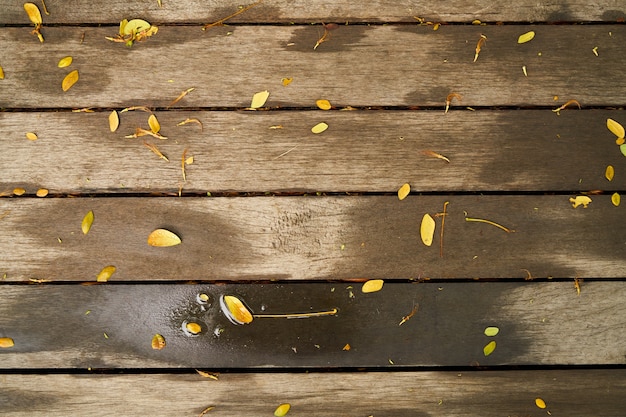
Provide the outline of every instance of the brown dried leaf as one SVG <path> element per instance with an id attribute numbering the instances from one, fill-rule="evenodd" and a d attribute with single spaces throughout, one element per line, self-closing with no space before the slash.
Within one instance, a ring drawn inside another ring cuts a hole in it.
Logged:
<path id="1" fill-rule="evenodd" d="M 107 282 L 116 270 L 115 266 L 110 265 L 105 267 L 98 273 L 96 280 L 98 282 Z"/>
<path id="2" fill-rule="evenodd" d="M 78 70 L 73 70 L 75 71 L 72 71 L 66 75 L 62 82 L 62 88 L 64 92 L 69 90 L 78 80 L 79 79 L 79 75 Z"/>
<path id="3" fill-rule="evenodd" d="M 177 235 L 170 231 L 165 229 L 155 229 L 148 237 L 147 242 L 150 246 L 159 247 L 168 247 L 178 245 L 182 243 L 181 239 Z"/>
<path id="4" fill-rule="evenodd" d="M 171 102 L 167 107 L 168 108 L 172 106 L 182 99 L 183 98 L 189 93 L 194 90 L 196 89 L 192 87 L 182 92 L 181 93 L 178 97 Z"/>

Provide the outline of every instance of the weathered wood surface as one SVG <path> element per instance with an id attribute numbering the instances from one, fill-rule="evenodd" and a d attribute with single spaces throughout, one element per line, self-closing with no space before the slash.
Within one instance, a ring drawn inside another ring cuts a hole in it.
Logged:
<path id="1" fill-rule="evenodd" d="M 16 346 L 0 350 L 1 368 L 209 368 L 314 368 L 438 366 L 559 365 L 592 365 L 625 364 L 626 310 L 623 301 L 626 296 L 626 282 L 584 282 L 579 297 L 571 282 L 527 283 L 387 283 L 380 292 L 363 294 L 359 283 L 326 283 L 182 285 L 1 286 L 0 324 L 1 336 L 13 338 Z M 339 310 L 336 315 L 298 319 L 257 317 L 248 325 L 232 324 L 220 308 L 219 298 L 223 295 L 234 295 L 241 299 L 254 314 L 287 314 Z M 202 325 L 202 332 L 196 337 L 187 336 L 182 329 L 187 321 Z M 162 334 L 167 343 L 163 350 L 152 350 L 150 341 L 155 333 Z M 486 326 L 497 326 L 501 331 L 494 338 L 483 333 Z M 496 350 L 486 357 L 482 349 L 491 341 L 496 341 Z M 210 297 L 208 304 L 200 304 L 196 298 L 202 292 Z M 418 311 L 402 325 L 398 325 L 415 307 Z"/>
<path id="2" fill-rule="evenodd" d="M 530 270 L 533 278 L 624 278 L 626 259 L 623 254 L 626 234 L 623 205 L 615 208 L 607 195 L 595 196 L 588 208 L 573 208 L 567 196 L 411 196 L 400 202 L 396 196 L 189 198 L 4 199 L 0 203 L 1 271 L 7 281 L 26 281 L 32 278 L 59 281 L 92 281 L 105 265 L 115 265 L 118 270 L 111 280 L 228 280 L 384 278 L 389 279 L 446 278 L 525 278 Z M 420 223 L 424 214 L 441 212 L 445 201 L 449 201 L 444 232 L 444 258 L 440 257 L 440 218 L 432 247 L 426 247 L 420 240 Z M 147 244 L 148 234 L 159 227 L 171 230 L 182 238 L 182 245 L 168 248 L 155 248 Z M 516 231 L 509 234 L 491 225 L 465 221 L 465 212 L 469 217 L 489 219 Z M 81 233 L 81 220 L 90 209 L 96 218 L 88 235 Z"/>
<path id="3" fill-rule="evenodd" d="M 228 23 L 257 22 L 276 23 L 335 21 L 340 22 L 415 22 L 414 16 L 436 21 L 469 23 L 476 19 L 493 22 L 502 21 L 525 22 L 550 21 L 560 22 L 567 21 L 615 21 L 626 16 L 623 2 L 619 0 L 599 0 L 593 1 L 575 0 L 541 3 L 529 0 L 498 4 L 492 1 L 481 0 L 440 2 L 436 0 L 423 1 L 413 0 L 406 1 L 382 0 L 369 1 L 366 5 L 359 1 L 351 0 L 335 0 L 315 1 L 299 0 L 286 2 L 266 0 L 261 4 L 232 19 Z M 83 23 L 117 23 L 124 18 L 142 18 L 157 22 L 177 23 L 184 22 L 210 23 L 230 15 L 243 6 L 254 3 L 254 0 L 245 1 L 239 0 L 212 1 L 189 0 L 163 0 L 161 9 L 156 0 L 135 1 L 109 0 L 105 7 L 88 0 L 73 1 L 71 5 L 61 0 L 47 0 L 46 5 L 51 15 L 44 16 L 44 23 L 78 24 Z M 29 23 L 22 7 L 23 1 L 1 0 L 0 7 L 4 12 L 0 16 L 0 24 Z"/>
<path id="4" fill-rule="evenodd" d="M 219 27 L 205 33 L 197 26 L 166 26 L 150 39 L 131 48 L 106 40 L 104 36 L 115 36 L 118 27 L 50 27 L 44 29 L 45 43 L 41 44 L 27 27 L 0 27 L 0 41 L 5 77 L 1 84 L 0 107 L 22 108 L 123 107 L 137 105 L 165 107 L 184 90 L 193 87 L 197 89 L 175 105 L 181 107 L 248 107 L 254 92 L 270 90 L 267 107 L 312 107 L 318 98 L 329 99 L 336 106 L 442 106 L 448 93 L 455 92 L 463 96 L 462 106 L 557 106 L 569 99 L 576 99 L 584 106 L 621 106 L 626 95 L 626 85 L 620 82 L 626 57 L 626 28 L 622 25 L 562 26 L 446 26 L 435 32 L 430 27 L 400 25 L 378 26 L 340 26 L 331 32 L 330 39 L 314 50 L 315 43 L 322 35 L 321 26 L 269 26 Z M 61 91 L 61 82 L 69 70 L 79 70 L 80 80 L 68 92 Z M 517 41 L 519 35 L 532 29 L 538 33 L 532 42 L 520 45 Z M 476 45 L 483 33 L 488 39 L 477 61 L 473 62 Z M 67 55 L 75 57 L 69 69 L 57 69 L 58 60 Z M 293 82 L 286 87 L 280 83 L 283 77 L 293 77 Z M 598 46 L 598 57 L 592 52 Z M 528 77 L 521 70 L 527 68 Z"/>
<path id="5" fill-rule="evenodd" d="M 489 417 L 544 415 L 547 409 L 552 415 L 622 417 L 626 404 L 626 372 L 622 370 L 576 370 L 570 371 L 450 372 L 284 374 L 280 373 L 244 374 L 221 374 L 218 381 L 204 379 L 196 375 L 0 375 L 4 389 L 0 393 L 0 407 L 6 416 L 17 417 L 43 413 L 47 416 L 87 415 L 110 416 L 126 415 L 175 416 L 197 416 L 207 407 L 214 406 L 207 416 L 270 416 L 280 403 L 291 403 L 291 414 L 301 416 L 375 416 L 420 417 L 440 415 L 459 417 Z M 537 409 L 535 398 L 542 398 L 547 404 L 546 410 Z"/>
<path id="6" fill-rule="evenodd" d="M 177 193 L 182 183 L 181 156 L 185 148 L 194 158 L 194 164 L 187 166 L 183 192 L 195 193 L 293 191 L 320 192 L 394 192 L 407 181 L 414 191 L 533 191 L 538 192 L 588 190 L 618 191 L 626 189 L 626 165 L 612 134 L 606 127 L 606 118 L 626 121 L 621 111 L 595 110 L 563 110 L 560 116 L 547 110 L 496 111 L 395 111 L 199 112 L 167 111 L 156 112 L 167 140 L 150 138 L 124 139 L 138 127 L 148 128 L 146 112 L 122 113 L 120 130 L 111 134 L 108 124 L 108 113 L 30 112 L 0 113 L 0 125 L 3 133 L 0 139 L 1 193 L 11 195 L 14 187 L 24 188 L 31 195 L 43 186 L 53 194 L 102 193 Z M 143 145 L 144 140 L 156 145 L 171 159 L 169 163 L 159 158 Z M 316 136 L 309 129 L 320 121 L 328 122 L 330 129 Z M 424 155 L 425 150 L 437 151 L 450 159 L 450 163 Z M 187 118 L 198 118 L 204 125 L 204 131 L 196 124 L 175 126 Z M 615 179 L 610 183 L 604 176 L 608 164 L 615 166 Z M 37 132 L 39 139 L 33 143 L 24 137 L 27 131 Z"/>

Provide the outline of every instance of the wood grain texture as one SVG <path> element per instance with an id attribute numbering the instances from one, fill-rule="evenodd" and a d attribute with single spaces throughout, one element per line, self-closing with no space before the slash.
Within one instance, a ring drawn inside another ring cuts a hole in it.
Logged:
<path id="1" fill-rule="evenodd" d="M 626 292 L 626 282 L 585 282 L 578 297 L 572 282 L 518 283 L 387 283 L 379 292 L 363 294 L 359 282 L 318 283 L 155 285 L 58 285 L 1 287 L 0 326 L 2 337 L 12 337 L 16 346 L 0 350 L 1 367 L 5 369 L 44 368 L 206 368 L 215 370 L 237 368 L 341 368 L 378 367 L 391 370 L 395 367 L 420 366 L 577 365 L 625 365 L 626 309 L 623 302 Z M 286 314 L 338 310 L 336 315 L 297 319 L 256 317 L 249 325 L 232 324 L 220 308 L 219 298 L 224 295 L 235 295 L 255 314 Z M 161 334 L 167 343 L 163 350 L 152 350 L 150 341 L 155 333 Z M 194 338 L 182 330 L 188 321 L 200 324 L 202 331 Z M 485 357 L 482 348 L 493 340 L 497 344 L 494 353 Z M 483 334 L 487 326 L 496 326 L 501 330 L 494 338 Z M 198 304 L 197 297 L 201 292 L 209 296 L 208 304 Z M 400 326 L 401 319 L 410 314 L 415 306 L 415 315 Z"/>
<path id="2" fill-rule="evenodd" d="M 1 273 L 10 281 L 26 281 L 32 278 L 59 281 L 92 281 L 104 266 L 113 265 L 118 268 L 111 281 L 174 280 L 343 279 L 364 278 L 409 279 L 426 278 L 525 278 L 529 270 L 533 278 L 623 278 L 626 264 L 623 254 L 626 233 L 623 206 L 613 207 L 608 195 L 592 196 L 590 207 L 573 209 L 567 196 L 411 196 L 400 202 L 396 196 L 196 198 L 3 199 L 0 204 L 0 235 L 5 236 L 0 245 Z M 445 201 L 450 202 L 445 223 L 444 258 L 439 257 L 439 218 L 432 247 L 424 246 L 418 233 L 423 214 L 441 212 Z M 182 238 L 182 244 L 171 248 L 156 248 L 147 245 L 148 234 L 158 228 L 170 229 Z M 465 215 L 497 222 L 516 231 L 510 234 L 490 225 L 465 221 Z M 96 219 L 88 236 L 81 233 L 81 219 L 91 209 Z"/>
<path id="3" fill-rule="evenodd" d="M 626 406 L 626 373 L 622 370 L 578 370 L 574 371 L 452 372 L 362 373 L 283 374 L 279 373 L 247 374 L 221 374 L 219 381 L 206 380 L 197 375 L 2 375 L 0 379 L 5 387 L 0 393 L 0 406 L 5 416 L 18 417 L 40 413 L 48 416 L 85 415 L 113 416 L 149 414 L 156 417 L 198 416 L 208 405 L 216 406 L 206 415 L 241 417 L 270 415 L 279 404 L 287 402 L 292 405 L 291 414 L 302 416 L 376 416 L 421 417 L 441 415 L 460 417 L 484 416 L 489 417 L 542 415 L 546 412 L 535 407 L 535 398 L 543 398 L 551 415 L 621 417 Z"/>
<path id="4" fill-rule="evenodd" d="M 368 2 L 366 6 L 361 2 L 353 0 L 334 0 L 316 1 L 297 0 L 287 2 L 267 0 L 233 19 L 228 23 L 274 23 L 309 22 L 314 23 L 335 21 L 340 22 L 415 22 L 413 15 L 436 21 L 469 23 L 476 19 L 493 22 L 500 21 L 560 22 L 567 21 L 613 21 L 625 17 L 624 4 L 619 0 L 597 0 L 593 1 L 571 0 L 554 3 L 537 3 L 530 0 L 521 0 L 514 3 L 500 4 L 492 1 L 482 0 L 441 2 L 436 0 L 420 1 L 377 0 Z M 156 22 L 185 22 L 210 23 L 232 14 L 241 7 L 255 1 L 227 0 L 223 1 L 177 0 L 162 0 L 163 7 L 159 9 L 157 0 L 134 2 L 111 0 L 107 2 L 107 7 L 100 7 L 95 3 L 85 0 L 72 1 L 71 5 L 61 0 L 46 0 L 50 15 L 43 18 L 44 23 L 104 23 L 117 24 L 121 19 L 138 17 Z M 0 6 L 4 12 L 0 16 L 0 24 L 29 23 L 20 1 L 2 0 Z"/>
<path id="5" fill-rule="evenodd" d="M 117 28 L 50 27 L 45 29 L 46 42 L 42 44 L 25 28 L 0 28 L 0 40 L 5 78 L 1 83 L 2 95 L 0 106 L 7 108 L 43 108 L 124 107 L 133 105 L 166 106 L 184 90 L 193 87 L 197 88 L 176 105 L 182 107 L 248 107 L 254 92 L 270 90 L 269 107 L 312 107 L 318 98 L 328 99 L 336 106 L 441 106 L 450 92 L 462 94 L 462 106 L 557 106 L 569 99 L 576 99 L 584 106 L 622 106 L 626 92 L 620 69 L 626 61 L 626 28 L 622 25 L 562 26 L 448 26 L 434 32 L 430 27 L 400 25 L 378 26 L 340 26 L 332 32 L 329 40 L 313 50 L 315 43 L 322 35 L 321 26 L 262 26 L 222 27 L 204 33 L 199 27 L 179 26 L 163 27 L 155 36 L 130 48 L 107 40 L 104 36 L 115 36 Z M 77 69 L 81 78 L 68 92 L 61 91 L 61 81 L 68 72 Z M 519 35 L 532 29 L 538 33 L 532 42 L 520 45 L 517 41 Z M 473 62 L 476 45 L 483 33 L 488 39 L 477 61 Z M 74 63 L 67 69 L 56 68 L 58 60 L 67 55 L 74 56 Z M 280 83 L 283 77 L 293 77 L 293 82 L 285 87 Z M 592 52 L 597 45 L 599 57 Z M 521 70 L 527 66 L 528 77 Z"/>
<path id="6" fill-rule="evenodd" d="M 89 113 L 39 112 L 0 113 L 3 134 L 0 138 L 2 175 L 0 179 L 0 192 L 7 195 L 16 187 L 24 188 L 30 195 L 43 186 L 55 194 L 156 193 L 177 194 L 182 183 L 181 156 L 185 149 L 195 162 L 187 167 L 183 191 L 193 193 L 301 191 L 308 192 L 396 192 L 404 182 L 410 183 L 414 191 L 445 192 L 468 191 L 527 191 L 542 192 L 584 190 L 620 191 L 626 189 L 626 165 L 612 134 L 606 127 L 606 118 L 626 121 L 621 111 L 594 110 L 590 111 L 565 110 L 558 116 L 547 110 L 491 111 L 386 111 L 194 112 L 172 111 L 156 112 L 168 141 L 151 138 L 124 139 L 138 127 L 148 128 L 146 112 L 123 113 L 119 130 L 111 134 L 107 120 L 108 112 Z M 157 146 L 171 161 L 161 160 L 143 145 L 144 140 Z M 320 135 L 312 134 L 310 128 L 323 119 L 330 128 Z M 424 155 L 425 150 L 437 151 L 450 159 L 450 163 Z M 615 180 L 608 182 L 603 174 L 608 164 L 615 166 Z M 204 123 L 204 131 L 196 124 L 175 126 L 187 118 L 196 118 Z M 36 132 L 40 138 L 35 142 L 25 139 L 28 131 Z"/>

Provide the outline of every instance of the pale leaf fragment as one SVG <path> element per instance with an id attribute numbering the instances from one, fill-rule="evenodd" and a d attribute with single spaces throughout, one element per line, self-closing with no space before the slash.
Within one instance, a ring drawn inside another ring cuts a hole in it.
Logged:
<path id="1" fill-rule="evenodd" d="M 160 334 L 156 334 L 152 337 L 151 344 L 152 349 L 157 350 L 161 350 L 166 346 L 166 342 L 164 337 Z"/>
<path id="2" fill-rule="evenodd" d="M 115 273 L 116 269 L 116 267 L 112 265 L 111 265 L 104 267 L 98 274 L 96 280 L 98 282 L 107 282 L 111 276 Z"/>
<path id="3" fill-rule="evenodd" d="M 623 155 L 626 156 L 626 144 L 621 144 L 620 146 L 620 150 Z"/>
<path id="4" fill-rule="evenodd" d="M 369 280 L 364 283 L 361 289 L 362 293 L 368 293 L 377 292 L 381 290 L 385 282 L 381 279 L 375 279 L 373 280 Z"/>
<path id="5" fill-rule="evenodd" d="M 14 341 L 12 338 L 8 337 L 1 337 L 0 340 L 0 348 L 10 348 L 14 346 Z"/>
<path id="6" fill-rule="evenodd" d="M 290 404 L 286 403 L 279 405 L 274 412 L 274 416 L 277 417 L 284 417 L 289 411 L 291 407 Z"/>
<path id="7" fill-rule="evenodd" d="M 58 64 L 58 68 L 64 68 L 70 66 L 73 60 L 74 59 L 70 56 L 67 56 L 59 60 Z"/>
<path id="8" fill-rule="evenodd" d="M 494 326 L 488 326 L 490 327 L 486 327 L 484 331 L 484 334 L 489 337 L 493 337 L 497 335 L 499 332 L 499 328 Z"/>
<path id="9" fill-rule="evenodd" d="M 608 181 L 612 181 L 614 177 L 614 168 L 612 165 L 608 165 L 606 168 L 605 172 L 605 176 Z"/>
<path id="10" fill-rule="evenodd" d="M 329 125 L 324 122 L 320 122 L 311 128 L 312 133 L 317 134 L 319 134 L 323 132 L 328 129 Z"/>
<path id="11" fill-rule="evenodd" d="M 114 110 L 108 115 L 109 127 L 111 132 L 115 132 L 119 126 L 120 120 L 119 121 L 119 116 L 116 110 Z"/>
<path id="12" fill-rule="evenodd" d="M 196 372 L 201 376 L 205 378 L 207 378 L 215 380 L 219 380 L 219 373 L 215 373 L 207 372 L 199 370 L 196 369 Z"/>
<path id="13" fill-rule="evenodd" d="M 154 114 L 151 114 L 148 119 L 148 124 L 150 128 L 153 133 L 158 133 L 160 130 L 160 124 L 158 121 L 158 120 Z"/>
<path id="14" fill-rule="evenodd" d="M 150 246 L 159 247 L 168 247 L 178 245 L 182 243 L 181 239 L 177 235 L 170 231 L 165 229 L 155 229 L 148 237 L 147 242 Z"/>
<path id="15" fill-rule="evenodd" d="M 611 197 L 612 204 L 617 207 L 618 206 L 620 205 L 621 198 L 619 193 L 615 192 Z"/>
<path id="16" fill-rule="evenodd" d="M 404 183 L 397 192 L 399 200 L 404 200 L 410 193 L 410 184 L 408 183 Z"/>
<path id="17" fill-rule="evenodd" d="M 577 196 L 574 198 L 569 198 L 570 203 L 572 203 L 573 208 L 576 208 L 582 204 L 583 208 L 587 208 L 588 206 L 592 201 L 591 197 L 585 196 Z"/>
<path id="18" fill-rule="evenodd" d="M 84 235 L 86 235 L 90 230 L 94 220 L 94 214 L 92 210 L 90 210 L 83 218 L 81 224 L 81 229 Z"/>
<path id="19" fill-rule="evenodd" d="M 320 99 L 316 101 L 316 105 L 319 109 L 324 110 L 330 110 L 332 107 L 331 103 L 327 100 L 323 99 Z"/>
<path id="20" fill-rule="evenodd" d="M 522 44 L 530 41 L 535 37 L 535 33 L 534 31 L 530 31 L 523 34 L 518 37 L 518 44 Z"/>
<path id="21" fill-rule="evenodd" d="M 496 347 L 496 342 L 494 341 L 492 341 L 485 345 L 483 349 L 484 356 L 488 356 L 491 355 L 494 351 Z"/>
<path id="22" fill-rule="evenodd" d="M 431 246 L 432 244 L 436 225 L 434 220 L 430 214 L 426 213 L 423 217 L 420 228 L 420 234 L 423 244 L 427 246 Z"/>
<path id="23" fill-rule="evenodd" d="M 254 109 L 263 107 L 267 100 L 270 94 L 269 91 L 265 90 L 265 91 L 258 92 L 254 94 L 251 103 L 250 108 Z"/>
<path id="24" fill-rule="evenodd" d="M 64 92 L 69 90 L 78 80 L 79 79 L 79 75 L 78 70 L 74 70 L 72 71 L 66 75 L 62 82 L 62 88 Z"/>
<path id="25" fill-rule="evenodd" d="M 619 138 L 624 138 L 626 134 L 624 127 L 619 123 L 616 121 L 612 119 L 608 118 L 606 122 L 607 126 L 608 129 Z"/>
<path id="26" fill-rule="evenodd" d="M 38 139 L 38 136 L 33 132 L 27 132 L 26 134 L 26 138 L 29 140 L 34 141 Z"/>

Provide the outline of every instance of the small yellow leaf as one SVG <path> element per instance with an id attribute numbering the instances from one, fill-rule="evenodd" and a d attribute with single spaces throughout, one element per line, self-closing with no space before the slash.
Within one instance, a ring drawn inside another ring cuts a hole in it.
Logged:
<path id="1" fill-rule="evenodd" d="M 120 33 L 123 35 L 134 35 L 143 31 L 145 31 L 151 28 L 151 24 L 144 20 L 140 19 L 133 19 L 129 21 L 123 20 L 120 25 Z"/>
<path id="2" fill-rule="evenodd" d="M 608 165 L 606 168 L 605 172 L 605 176 L 608 181 L 612 181 L 612 180 L 614 177 L 614 168 L 612 165 Z"/>
<path id="3" fill-rule="evenodd" d="M 541 409 L 545 409 L 546 408 L 546 404 L 544 400 L 540 398 L 536 398 L 535 401 L 536 406 Z"/>
<path id="4" fill-rule="evenodd" d="M 484 356 L 488 356 L 493 353 L 496 347 L 496 343 L 495 341 L 491 341 L 486 345 L 485 346 L 483 349 Z"/>
<path id="5" fill-rule="evenodd" d="M 624 138 L 626 133 L 624 128 L 621 124 L 616 121 L 612 119 L 608 118 L 606 123 L 609 130 L 619 138 Z"/>
<path id="6" fill-rule="evenodd" d="M 535 32 L 534 31 L 530 31 L 523 34 L 518 37 L 518 44 L 520 44 L 525 43 L 530 41 L 534 38 L 535 34 Z"/>
<path id="7" fill-rule="evenodd" d="M 311 131 L 315 134 L 318 134 L 323 132 L 328 129 L 329 125 L 323 122 L 321 122 L 312 127 Z"/>
<path id="8" fill-rule="evenodd" d="M 433 218 L 427 212 L 423 217 L 420 228 L 420 233 L 422 241 L 426 246 L 432 246 L 433 238 L 435 230 L 435 222 Z"/>
<path id="9" fill-rule="evenodd" d="M 489 337 L 493 337 L 497 335 L 499 332 L 499 328 L 497 327 L 491 326 L 486 328 L 485 327 L 484 334 Z"/>
<path id="10" fill-rule="evenodd" d="M 369 280 L 364 283 L 361 289 L 363 293 L 369 293 L 376 292 L 381 290 L 385 282 L 381 279 L 375 279 L 373 280 Z"/>
<path id="11" fill-rule="evenodd" d="M 569 199 L 570 203 L 572 203 L 573 208 L 576 208 L 582 204 L 583 208 L 587 208 L 588 206 L 592 201 L 590 197 L 586 196 L 576 196 L 575 198 L 571 198 Z"/>
<path id="12" fill-rule="evenodd" d="M 281 81 L 283 86 L 286 86 L 290 84 L 293 80 L 293 78 L 282 78 Z"/>
<path id="13" fill-rule="evenodd" d="M 626 142 L 625 138 L 617 138 L 615 142 L 616 142 L 616 145 L 620 146 L 624 144 L 625 142 L 626 144 Z"/>
<path id="14" fill-rule="evenodd" d="M 152 339 L 151 344 L 152 349 L 157 350 L 161 350 L 167 345 L 163 336 L 159 334 L 155 334 Z"/>
<path id="15" fill-rule="evenodd" d="M 119 121 L 119 116 L 116 110 L 113 110 L 109 115 L 108 119 L 109 123 L 110 130 L 111 132 L 115 132 L 119 126 L 120 120 Z"/>
<path id="16" fill-rule="evenodd" d="M 3 80 L 5 77 L 4 72 L 2 67 L 0 65 L 0 80 Z"/>
<path id="17" fill-rule="evenodd" d="M 7 337 L 4 337 L 0 338 L 0 348 L 9 348 L 14 346 L 14 342 L 12 338 Z"/>
<path id="18" fill-rule="evenodd" d="M 48 195 L 49 191 L 49 190 L 42 188 L 37 190 L 36 195 L 38 197 L 46 197 Z"/>
<path id="19" fill-rule="evenodd" d="M 93 211 L 90 210 L 84 217 L 82 221 L 81 226 L 82 231 L 85 235 L 89 232 L 94 220 L 94 215 Z"/>
<path id="20" fill-rule="evenodd" d="M 265 90 L 267 91 L 262 91 L 254 94 L 253 98 L 252 99 L 250 108 L 254 109 L 258 108 L 263 107 L 268 98 L 270 94 L 269 91 Z"/>
<path id="21" fill-rule="evenodd" d="M 194 162 L 194 157 L 192 156 L 189 157 L 185 159 L 185 164 L 188 165 L 192 165 Z"/>
<path id="22" fill-rule="evenodd" d="M 63 58 L 58 62 L 58 67 L 60 68 L 64 68 L 70 66 L 73 60 L 74 59 L 70 56 L 67 56 Z"/>
<path id="23" fill-rule="evenodd" d="M 41 25 L 42 23 L 42 19 L 41 14 L 38 8 L 39 7 L 32 3 L 25 3 L 23 6 L 31 22 L 36 25 Z"/>
<path id="24" fill-rule="evenodd" d="M 220 297 L 220 304 L 222 311 L 225 315 L 232 323 L 237 324 L 250 324 L 253 320 L 253 315 L 243 303 L 243 302 L 236 297 L 227 295 Z"/>
<path id="25" fill-rule="evenodd" d="M 616 192 L 617 193 L 612 194 L 611 199 L 612 202 L 615 207 L 619 206 L 621 198 L 620 196 L 621 195 Z"/>
<path id="26" fill-rule="evenodd" d="M 98 282 L 107 282 L 116 270 L 115 266 L 110 265 L 105 267 L 98 273 L 96 280 Z"/>
<path id="27" fill-rule="evenodd" d="M 23 188 L 16 188 L 13 190 L 13 194 L 17 196 L 21 196 L 21 195 L 25 194 L 26 190 Z"/>
<path id="28" fill-rule="evenodd" d="M 277 417 L 284 417 L 289 411 L 291 406 L 287 403 L 285 403 L 279 405 L 274 412 L 274 416 Z"/>
<path id="29" fill-rule="evenodd" d="M 190 323 L 186 323 L 185 328 L 188 332 L 194 335 L 195 335 L 199 334 L 202 330 L 202 328 L 200 324 L 193 322 L 188 322 Z"/>
<path id="30" fill-rule="evenodd" d="M 405 183 L 405 184 L 401 186 L 397 193 L 398 195 L 399 200 L 403 200 L 404 199 L 409 195 L 410 191 L 410 185 L 409 183 Z"/>
<path id="31" fill-rule="evenodd" d="M 626 156 L 626 144 L 621 144 L 620 146 L 620 150 L 623 155 Z"/>
<path id="32" fill-rule="evenodd" d="M 323 99 L 319 99 L 321 100 L 317 100 L 316 103 L 317 107 L 322 110 L 330 110 L 332 107 L 331 103 L 327 100 Z"/>
<path id="33" fill-rule="evenodd" d="M 347 343 L 342 349 L 344 351 L 349 351 L 351 348 L 350 344 Z"/>
<path id="34" fill-rule="evenodd" d="M 148 119 L 148 124 L 150 128 L 153 133 L 158 133 L 160 130 L 160 124 L 154 114 L 151 114 Z"/>
<path id="35" fill-rule="evenodd" d="M 34 141 L 38 139 L 38 137 L 35 133 L 31 132 L 27 132 L 26 134 L 26 138 L 29 140 Z"/>
<path id="36" fill-rule="evenodd" d="M 181 239 L 177 235 L 170 231 L 165 229 L 157 229 L 149 234 L 147 241 L 150 246 L 161 247 L 168 247 L 177 245 L 181 243 Z"/>
<path id="37" fill-rule="evenodd" d="M 79 75 L 78 70 L 74 70 L 67 74 L 65 78 L 63 79 L 62 84 L 62 88 L 64 92 L 69 90 L 78 80 L 79 79 Z"/>

